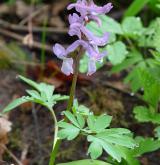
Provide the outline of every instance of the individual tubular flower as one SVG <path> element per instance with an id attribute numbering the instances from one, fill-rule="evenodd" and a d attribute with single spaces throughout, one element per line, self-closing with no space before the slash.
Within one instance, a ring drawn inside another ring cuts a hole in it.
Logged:
<path id="1" fill-rule="evenodd" d="M 71 74 L 73 74 L 73 59 L 71 58 L 64 58 L 63 61 L 61 69 L 62 72 L 68 76 Z"/>
<path id="2" fill-rule="evenodd" d="M 83 16 L 92 15 L 105 14 L 109 12 L 113 7 L 111 3 L 109 3 L 101 7 L 100 5 L 100 7 L 94 4 L 93 0 L 90 0 L 88 3 L 87 0 L 78 0 L 77 3 L 73 3 L 68 6 L 67 9 L 69 10 L 75 7 L 76 11 L 80 13 L 82 17 Z"/>
<path id="3" fill-rule="evenodd" d="M 87 47 L 87 43 L 86 42 L 81 40 L 77 40 L 66 49 L 61 45 L 59 44 L 55 44 L 55 46 L 53 46 L 53 51 L 55 55 L 59 58 L 63 60 L 62 66 L 61 69 L 62 72 L 67 75 L 73 74 L 73 59 L 69 57 L 67 57 L 68 55 L 69 54 L 74 51 L 75 51 L 75 50 L 78 46 L 83 45 L 83 47 Z"/>
<path id="4" fill-rule="evenodd" d="M 91 44 L 99 46 L 103 46 L 107 44 L 109 37 L 109 33 L 106 32 L 102 37 L 98 37 L 93 35 L 93 33 L 89 31 L 86 27 L 82 26 L 81 25 L 81 30 L 85 36 L 86 36 L 88 40 Z"/>
<path id="5" fill-rule="evenodd" d="M 83 24 L 84 22 L 82 18 L 75 13 L 74 12 L 72 16 L 70 13 L 68 20 L 69 19 L 70 26 L 68 34 L 71 36 L 77 35 L 81 40 L 81 33 L 80 28 Z"/>
<path id="6" fill-rule="evenodd" d="M 79 0 L 75 3 L 70 4 L 67 8 L 69 10 L 75 7 L 76 11 L 80 13 L 81 17 L 87 22 L 91 21 L 91 20 L 96 22 L 99 26 L 100 27 L 101 25 L 101 21 L 97 15 L 104 14 L 108 13 L 113 7 L 111 3 L 109 3 L 105 5 L 102 7 L 100 7 L 94 4 L 93 0 L 88 1 L 86 0 Z"/>
<path id="7" fill-rule="evenodd" d="M 53 46 L 53 51 L 57 57 L 63 60 L 63 61 L 62 65 L 61 70 L 64 74 L 69 75 L 72 73 L 73 75 L 73 60 L 74 59 L 65 57 L 67 56 L 65 48 L 59 44 L 55 44 L 54 48 Z"/>
<path id="8" fill-rule="evenodd" d="M 91 75 L 96 72 L 96 64 L 94 59 L 90 59 L 88 63 L 88 70 L 87 75 Z"/>
<path id="9" fill-rule="evenodd" d="M 87 75 L 91 75 L 96 72 L 96 62 L 100 62 L 101 63 L 103 62 L 103 58 L 108 54 L 106 53 L 108 52 L 104 51 L 100 53 L 97 46 L 94 46 L 94 47 L 90 45 L 89 46 L 87 49 L 87 56 L 89 57 L 88 66 L 88 70 Z"/>
<path id="10" fill-rule="evenodd" d="M 105 33 L 104 36 L 100 37 L 94 36 L 93 33 L 88 30 L 83 24 L 81 20 L 81 16 L 80 18 L 77 14 L 72 14 L 74 15 L 70 15 L 69 18 L 70 25 L 69 32 L 68 32 L 70 36 L 72 36 L 76 35 L 80 38 L 78 39 L 81 39 L 81 35 L 84 34 L 87 38 L 90 43 L 98 46 L 103 46 L 107 44 L 109 37 L 109 33 Z"/>

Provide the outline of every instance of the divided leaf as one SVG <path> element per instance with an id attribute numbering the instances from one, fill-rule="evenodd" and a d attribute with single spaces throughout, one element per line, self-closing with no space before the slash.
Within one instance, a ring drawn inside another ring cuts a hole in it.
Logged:
<path id="1" fill-rule="evenodd" d="M 94 141 L 90 144 L 90 145 L 88 149 L 88 155 L 89 153 L 92 159 L 96 159 L 102 155 L 103 149 L 101 145 L 99 145 L 99 142 L 98 144 L 96 140 Z"/>
<path id="2" fill-rule="evenodd" d="M 130 83 L 130 84 L 132 91 L 132 92 L 136 92 L 142 87 L 141 82 L 141 77 L 140 70 L 138 66 L 137 66 L 134 68 L 133 69 L 129 74 L 124 80 L 124 83 Z"/>
<path id="3" fill-rule="evenodd" d="M 103 15 L 101 15 L 100 18 L 102 21 L 102 23 L 105 23 L 104 26 L 101 27 L 101 30 L 102 28 L 105 33 L 106 31 L 109 32 L 117 34 L 123 34 L 123 32 L 120 24 L 115 20 L 110 17 Z"/>
<path id="4" fill-rule="evenodd" d="M 122 28 L 125 35 L 131 37 L 137 37 L 143 34 L 144 30 L 141 19 L 138 17 L 127 17 L 123 20 L 122 24 Z"/>
<path id="5" fill-rule="evenodd" d="M 58 126 L 62 128 L 62 129 L 58 131 L 58 137 L 61 139 L 65 139 L 66 138 L 68 140 L 72 140 L 77 137 L 80 132 L 80 129 L 71 124 L 61 121 L 58 123 Z"/>
<path id="6" fill-rule="evenodd" d="M 89 115 L 87 121 L 89 129 L 94 132 L 98 133 L 104 130 L 110 125 L 112 118 L 111 116 L 107 115 L 103 115 L 96 117 L 93 115 Z"/>
<path id="7" fill-rule="evenodd" d="M 111 156 L 119 162 L 120 162 L 122 157 L 124 157 L 124 154 L 120 152 L 119 147 L 119 146 L 123 146 L 132 149 L 138 145 L 136 143 L 130 135 L 130 131 L 126 129 L 121 128 L 117 129 L 116 128 L 114 129 L 109 129 L 95 135 L 88 135 L 87 140 L 91 143 L 89 147 L 88 152 L 90 154 L 92 159 L 95 159 L 102 155 L 101 147 L 102 148 Z M 96 151 L 96 146 L 98 146 L 97 149 Z M 121 131 L 122 129 L 122 133 Z"/>
<path id="8" fill-rule="evenodd" d="M 150 69 L 144 68 L 140 70 L 141 78 L 141 83 L 144 90 L 144 93 L 143 98 L 156 109 L 157 108 L 158 102 L 160 98 L 160 88 L 159 73 L 157 69 L 156 68 L 152 69 Z M 154 74 L 157 73 L 159 74 Z"/>
<path id="9" fill-rule="evenodd" d="M 33 98 L 39 100 L 41 100 L 41 97 L 39 93 L 35 90 L 26 90 L 27 93 Z"/>
<path id="10" fill-rule="evenodd" d="M 124 146 L 128 148 L 132 148 L 131 149 L 135 147 L 135 141 L 132 139 L 133 138 L 125 135 L 115 134 L 110 134 L 109 136 L 107 132 L 103 132 L 98 134 L 95 136 L 106 141 L 109 143 L 116 144 L 122 146 Z"/>
<path id="11" fill-rule="evenodd" d="M 72 113 L 68 111 L 64 112 L 64 113 L 70 123 L 67 123 L 63 121 L 60 121 L 58 125 L 61 128 L 58 134 L 59 138 L 71 140 L 77 137 L 80 133 L 87 136 L 87 139 L 90 143 L 91 141 L 88 151 L 92 159 L 96 159 L 102 155 L 103 150 L 105 151 L 115 159 L 119 162 L 120 162 L 122 157 L 124 157 L 124 154 L 120 152 L 119 147 L 120 146 L 121 146 L 133 149 L 137 145 L 135 141 L 133 139 L 129 130 L 122 128 L 112 128 L 110 129 L 108 128 L 111 122 L 112 118 L 111 116 L 103 114 L 104 115 L 96 116 L 92 115 L 84 116 L 76 111 L 75 111 L 73 115 Z M 85 119 L 87 121 L 87 125 L 85 128 Z M 78 103 L 74 106 L 78 107 Z"/>
<path id="12" fill-rule="evenodd" d="M 155 140 L 151 138 L 148 138 L 136 137 L 135 140 L 138 144 L 138 146 L 136 148 L 132 149 L 132 150 L 122 146 L 118 146 L 119 151 L 122 155 L 122 157 L 124 160 L 123 159 L 122 164 L 133 165 L 140 165 L 140 164 L 137 158 L 135 158 L 141 156 L 146 153 L 155 151 L 160 148 L 160 142 L 159 140 Z"/>
<path id="13" fill-rule="evenodd" d="M 39 90 L 38 85 L 39 84 L 23 76 L 19 75 L 18 77 L 26 83 L 36 89 Z"/>
<path id="14" fill-rule="evenodd" d="M 122 34 L 123 32 L 120 24 L 115 20 L 110 17 L 109 17 L 105 15 L 102 15 L 98 17 L 101 19 L 102 23 L 102 25 L 100 29 L 97 24 L 98 23 L 93 22 L 93 21 L 88 24 L 87 23 L 87 28 L 92 31 L 93 31 L 94 34 L 99 35 L 99 36 L 105 34 L 103 33 L 109 32 L 115 34 Z"/>
<path id="15" fill-rule="evenodd" d="M 121 63 L 126 57 L 128 53 L 128 52 L 124 43 L 120 41 L 119 41 L 115 42 L 115 43 L 111 45 L 107 45 L 106 49 L 109 55 L 108 54 L 108 58 L 113 65 L 116 65 Z"/>
<path id="16" fill-rule="evenodd" d="M 82 115 L 77 113 L 76 115 L 78 123 L 81 129 L 83 129 L 83 128 L 85 125 L 85 120 Z"/>
<path id="17" fill-rule="evenodd" d="M 121 157 L 116 148 L 116 147 L 113 146 L 115 145 L 110 144 L 107 142 L 106 142 L 103 140 L 91 135 L 90 134 L 87 138 L 88 141 L 92 143 L 90 144 L 88 152 L 89 153 L 92 159 L 97 159 L 102 154 L 101 149 L 102 148 L 110 155 L 119 162 L 121 161 Z M 96 144 L 99 146 L 99 147 L 97 151 L 95 151 L 95 147 L 93 147 L 95 143 Z M 93 146 L 92 144 L 93 142 Z"/>
<path id="18" fill-rule="evenodd" d="M 106 128 L 109 127 L 110 123 L 111 123 L 112 117 L 108 115 L 100 115 L 102 116 L 98 116 L 95 122 L 94 127 L 93 129 L 97 132 L 101 132 L 102 131 Z"/>
<path id="19" fill-rule="evenodd" d="M 151 122 L 156 124 L 160 124 L 160 113 L 151 113 L 149 109 L 143 106 L 139 106 L 135 107 L 133 111 L 135 115 L 135 117 L 138 121 L 143 122 Z"/>
<path id="20" fill-rule="evenodd" d="M 146 153 L 155 151 L 160 148 L 160 140 L 154 140 L 153 138 L 149 138 L 137 137 L 135 140 L 138 142 L 139 146 L 140 147 L 138 147 L 133 150 L 134 156 L 135 156 L 137 157 L 142 155 Z"/>
<path id="21" fill-rule="evenodd" d="M 154 130 L 156 134 L 155 134 L 158 139 L 160 140 L 160 126 L 159 126 L 154 129 Z"/>
<path id="22" fill-rule="evenodd" d="M 80 128 L 80 126 L 77 120 L 74 115 L 70 112 L 69 111 L 65 111 L 64 113 L 63 111 L 64 115 L 68 118 L 66 119 L 69 119 L 70 122 L 77 127 Z"/>
<path id="23" fill-rule="evenodd" d="M 29 79 L 22 76 L 19 76 L 19 78 L 35 89 L 33 90 L 26 90 L 26 92 L 30 95 L 28 96 L 24 96 L 15 100 L 8 105 L 4 110 L 3 112 L 7 112 L 26 102 L 32 102 L 40 104 L 50 109 L 51 108 L 52 108 L 54 104 L 56 104 L 57 101 L 64 100 L 68 99 L 68 96 L 62 96 L 58 94 L 55 95 L 53 94 L 54 90 L 54 86 L 52 85 L 47 84 L 43 83 L 37 83 Z"/>
<path id="24" fill-rule="evenodd" d="M 4 108 L 3 112 L 5 113 L 10 111 L 22 104 L 28 102 L 29 100 L 25 98 L 27 97 L 20 97 L 22 98 L 18 98 L 14 100 Z"/>
<path id="25" fill-rule="evenodd" d="M 133 65 L 143 60 L 141 53 L 137 51 L 131 51 L 133 52 L 129 52 L 126 59 L 122 62 L 121 63 L 116 65 L 112 67 L 111 73 L 116 73 L 121 71 L 125 69 L 127 69 L 131 67 L 133 67 Z"/>
<path id="26" fill-rule="evenodd" d="M 85 107 L 87 106 L 81 105 L 80 105 L 77 110 L 77 113 L 79 113 L 85 116 L 86 116 L 90 115 L 90 111 L 89 108 Z"/>
<path id="27" fill-rule="evenodd" d="M 80 114 L 76 113 L 78 114 L 75 115 L 68 111 L 64 111 L 66 112 L 63 112 L 66 117 L 71 123 L 69 123 L 62 121 L 58 122 L 58 126 L 61 128 L 58 133 L 59 138 L 64 139 L 66 138 L 67 140 L 71 140 L 77 137 L 78 135 L 85 125 L 85 121 L 84 117 Z"/>

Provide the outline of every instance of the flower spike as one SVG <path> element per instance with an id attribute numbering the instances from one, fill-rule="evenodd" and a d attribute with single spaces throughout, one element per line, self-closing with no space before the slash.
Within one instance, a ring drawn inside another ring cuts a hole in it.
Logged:
<path id="1" fill-rule="evenodd" d="M 109 37 L 109 33 L 106 32 L 102 37 L 95 36 L 90 30 L 86 28 L 86 24 L 91 21 L 95 21 L 98 25 L 100 28 L 101 24 L 101 21 L 98 15 L 108 13 L 112 8 L 113 7 L 111 3 L 109 3 L 101 7 L 94 4 L 93 0 L 88 1 L 86 0 L 77 0 L 77 2 L 75 3 L 70 4 L 67 8 L 69 10 L 73 8 L 75 8 L 78 13 L 78 14 L 74 13 L 69 15 L 68 19 L 70 25 L 68 33 L 71 36 L 76 36 L 79 38 L 78 39 L 65 49 L 62 45 L 56 43 L 53 47 L 53 51 L 55 55 L 59 58 L 63 60 L 62 67 L 61 69 L 64 74 L 68 75 L 73 74 L 73 60 L 71 56 L 68 54 L 75 51 L 80 45 L 85 50 L 88 57 L 89 57 L 88 66 L 88 71 L 87 75 L 91 75 L 96 72 L 96 62 L 101 62 L 103 61 L 103 57 L 107 55 L 107 52 L 99 52 L 98 47 L 99 46 L 104 46 L 107 44 Z"/>

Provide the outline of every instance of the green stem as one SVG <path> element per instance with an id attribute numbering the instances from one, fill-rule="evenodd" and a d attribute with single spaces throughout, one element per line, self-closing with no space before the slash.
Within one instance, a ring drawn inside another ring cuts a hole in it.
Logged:
<path id="1" fill-rule="evenodd" d="M 56 144 L 55 144 L 53 149 L 52 150 L 50 157 L 49 165 L 54 165 L 55 163 L 56 156 L 60 146 L 61 142 L 61 140 L 59 139 L 57 139 Z"/>
<path id="2" fill-rule="evenodd" d="M 82 50 L 81 52 L 82 48 L 80 48 L 78 55 L 75 57 L 74 62 L 75 65 L 73 78 L 71 87 L 70 92 L 69 101 L 68 102 L 67 111 L 71 111 L 71 107 L 72 108 L 75 95 L 76 86 L 79 70 L 79 65 L 82 52 Z"/>
<path id="3" fill-rule="evenodd" d="M 50 111 L 52 115 L 54 122 L 55 126 L 54 131 L 54 138 L 52 150 L 50 157 L 49 165 L 54 165 L 55 161 L 56 154 L 55 150 L 58 150 L 59 146 L 57 146 L 58 142 L 57 144 L 58 138 L 58 124 L 56 116 L 53 110 L 51 108 Z"/>

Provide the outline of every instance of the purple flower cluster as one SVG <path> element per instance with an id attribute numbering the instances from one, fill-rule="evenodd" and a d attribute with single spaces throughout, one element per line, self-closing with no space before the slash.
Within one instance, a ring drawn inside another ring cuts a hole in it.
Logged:
<path id="1" fill-rule="evenodd" d="M 88 68 L 88 73 L 86 74 L 90 75 L 93 74 L 96 70 L 96 63 L 97 61 L 101 62 L 102 61 L 104 56 L 106 56 L 106 51 L 104 52 L 99 52 L 98 46 L 102 46 L 106 45 L 108 41 L 109 35 L 110 34 L 106 33 L 101 37 L 94 36 L 93 33 L 88 30 L 85 25 L 90 21 L 94 21 L 98 24 L 99 28 L 101 25 L 101 21 L 98 16 L 98 15 L 108 13 L 112 8 L 112 4 L 110 3 L 107 4 L 102 7 L 100 7 L 94 4 L 93 0 L 79 0 L 75 3 L 70 4 L 67 8 L 69 10 L 73 8 L 75 8 L 79 15 L 75 13 L 71 15 L 69 15 L 69 23 L 70 25 L 68 34 L 71 36 L 77 36 L 78 38 L 79 39 L 72 43 L 69 47 L 65 49 L 62 45 L 56 43 L 53 47 L 53 51 L 55 55 L 59 58 L 63 60 L 62 67 L 61 69 L 64 74 L 68 75 L 73 74 L 73 59 L 69 54 L 74 51 L 80 46 L 85 50 L 88 57 L 89 57 Z"/>

